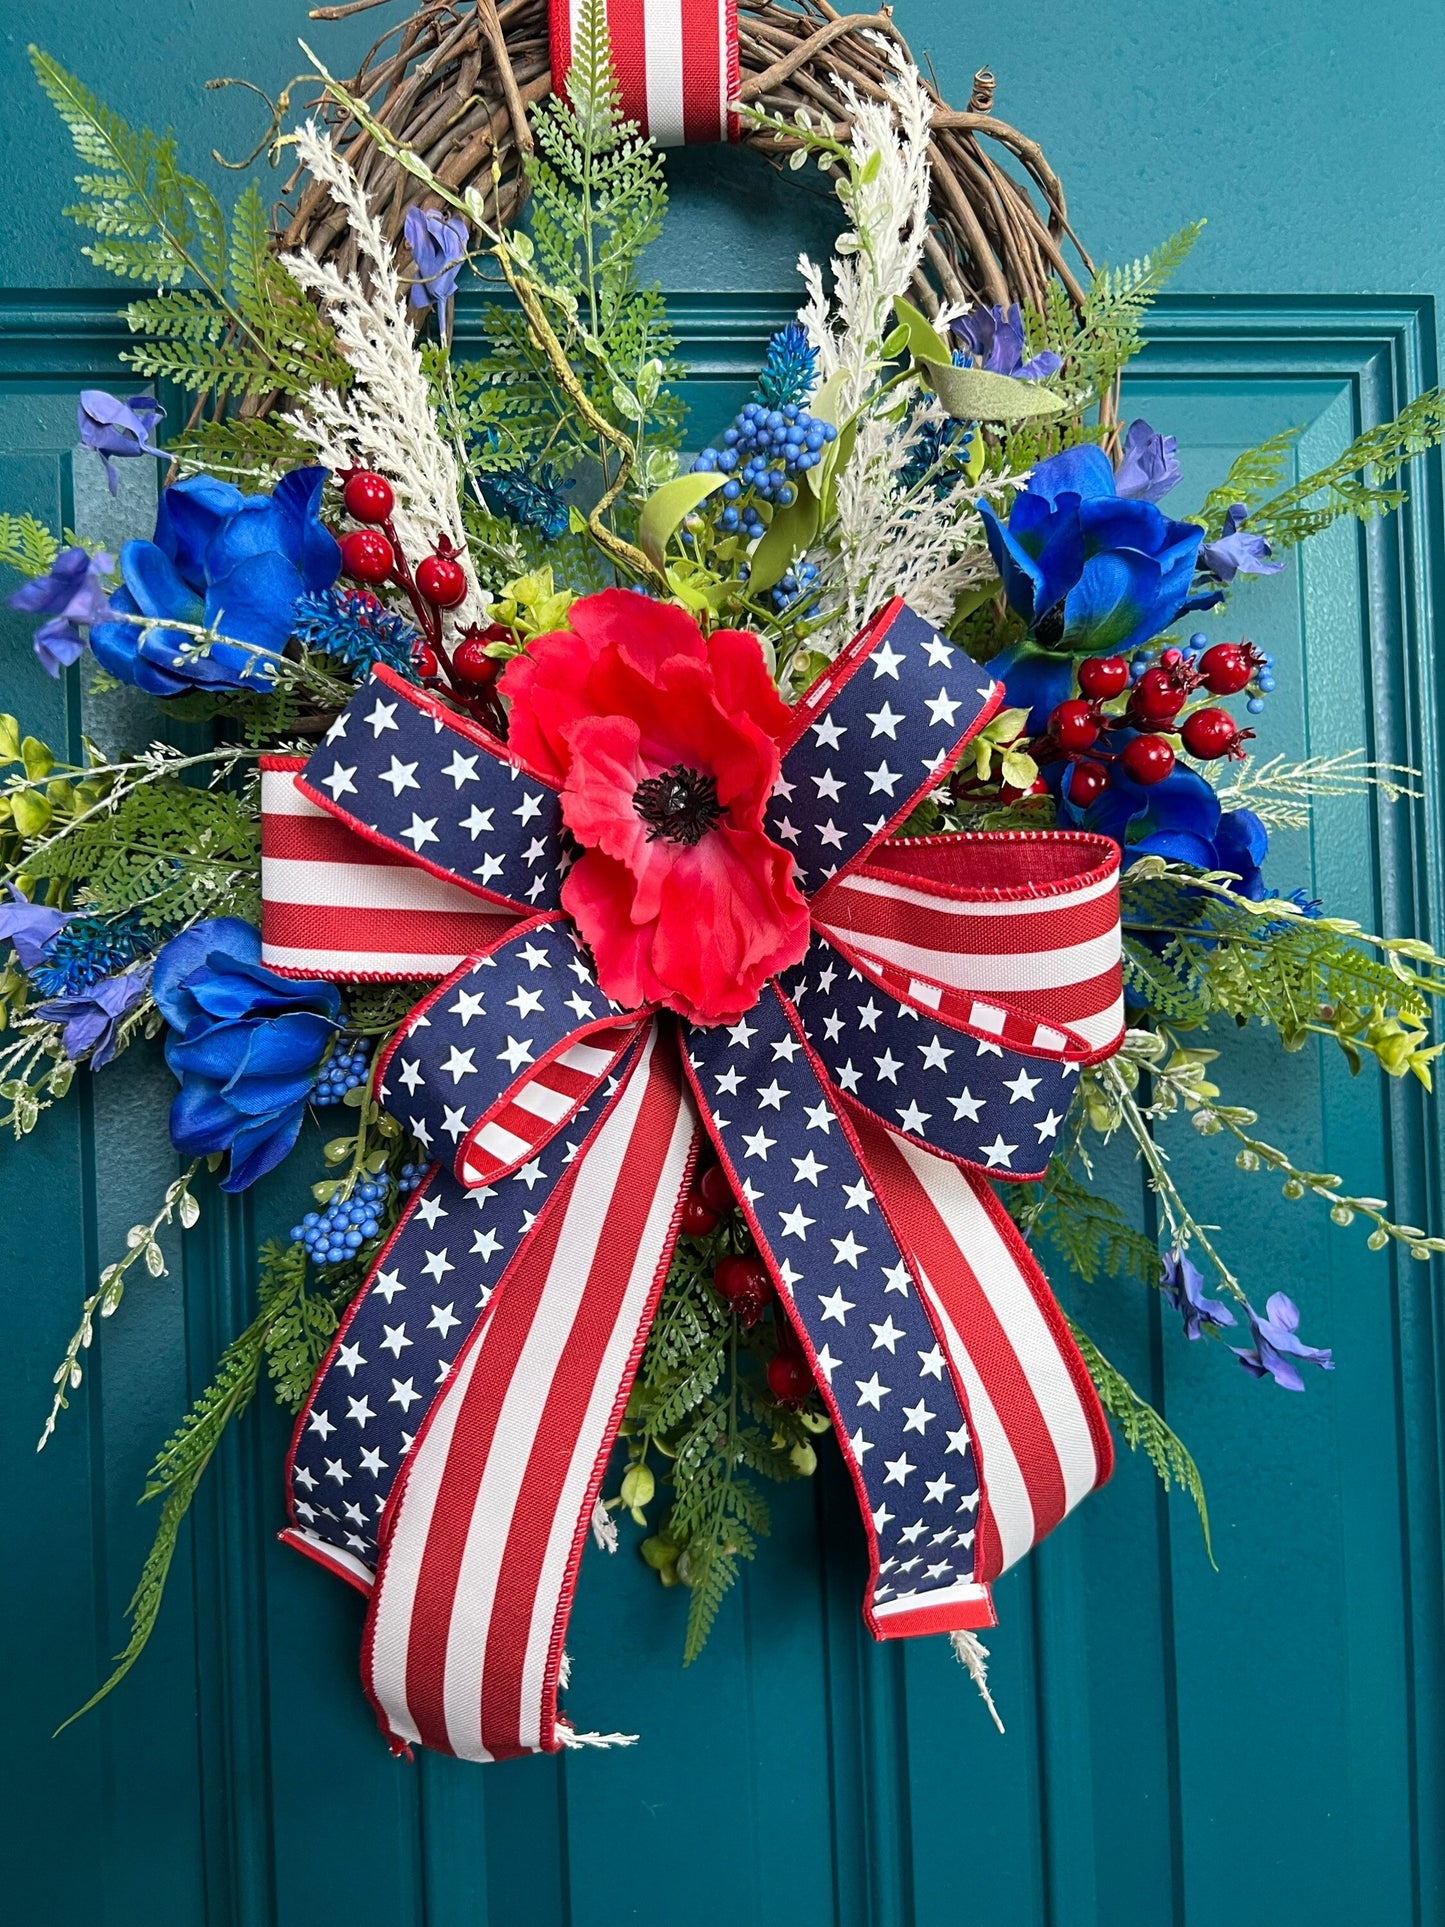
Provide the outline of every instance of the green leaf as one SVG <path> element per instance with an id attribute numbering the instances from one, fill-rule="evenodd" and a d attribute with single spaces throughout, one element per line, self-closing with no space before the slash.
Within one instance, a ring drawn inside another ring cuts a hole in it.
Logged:
<path id="1" fill-rule="evenodd" d="M 902 296 L 896 296 L 893 304 L 895 314 L 907 333 L 907 344 L 912 355 L 918 360 L 951 365 L 949 345 L 922 313 Z"/>
<path id="2" fill-rule="evenodd" d="M 779 508 L 751 556 L 748 591 L 754 597 L 763 595 L 779 581 L 796 555 L 807 549 L 817 535 L 820 522 L 821 504 L 811 490 L 800 490 L 791 503 Z"/>
<path id="3" fill-rule="evenodd" d="M 725 483 L 727 476 L 719 471 L 691 473 L 677 477 L 656 490 L 643 505 L 638 526 L 638 539 L 643 550 L 658 567 L 663 566 L 666 547 L 684 520 L 692 511 Z"/>
<path id="4" fill-rule="evenodd" d="M 1065 411 L 1065 403 L 1038 383 L 1022 381 L 983 369 L 955 367 L 950 363 L 920 358 L 919 365 L 927 381 L 952 416 L 959 420 L 1004 423 L 1057 416 Z"/>

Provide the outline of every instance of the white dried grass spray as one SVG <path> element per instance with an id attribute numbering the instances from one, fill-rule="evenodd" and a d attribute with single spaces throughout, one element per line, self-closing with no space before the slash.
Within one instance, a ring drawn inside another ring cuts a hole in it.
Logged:
<path id="1" fill-rule="evenodd" d="M 397 497 L 394 525 L 402 548 L 413 563 L 436 548 L 442 535 L 451 543 L 468 575 L 469 596 L 457 613 L 460 620 L 475 619 L 480 610 L 459 509 L 459 479 L 454 453 L 440 435 L 393 252 L 350 166 L 313 122 L 307 122 L 294 136 L 297 156 L 344 210 L 368 273 L 343 275 L 307 252 L 284 256 L 281 263 L 299 286 L 322 302 L 354 379 L 344 394 L 315 385 L 297 410 L 285 418 L 333 472 L 350 468 L 375 469 L 393 483 Z"/>

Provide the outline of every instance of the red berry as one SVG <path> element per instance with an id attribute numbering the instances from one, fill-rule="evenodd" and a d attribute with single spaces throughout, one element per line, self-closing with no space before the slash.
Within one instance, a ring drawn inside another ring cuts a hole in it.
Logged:
<path id="1" fill-rule="evenodd" d="M 1070 699 L 1057 705 L 1052 712 L 1049 721 L 1049 730 L 1057 743 L 1065 750 L 1085 750 L 1096 741 L 1100 732 L 1100 720 L 1091 702 L 1079 699 Z"/>
<path id="2" fill-rule="evenodd" d="M 416 586 L 423 599 L 436 608 L 454 608 L 464 601 L 467 593 L 467 578 L 461 566 L 451 555 L 439 553 L 424 558 L 416 569 Z"/>
<path id="3" fill-rule="evenodd" d="M 1162 666 L 1171 670 L 1176 668 L 1183 659 L 1183 652 L 1176 647 L 1168 647 L 1161 654 L 1160 661 Z"/>
<path id="4" fill-rule="evenodd" d="M 1134 686 L 1130 699 L 1129 710 L 1131 718 L 1145 724 L 1166 724 L 1172 721 L 1184 704 L 1187 692 L 1177 675 L 1161 666 L 1155 666 L 1145 671 Z"/>
<path id="5" fill-rule="evenodd" d="M 353 472 L 344 484 L 343 497 L 347 512 L 357 521 L 367 524 L 382 524 L 391 517 L 395 504 L 394 492 L 388 481 L 377 473 L 362 470 Z"/>
<path id="6" fill-rule="evenodd" d="M 1100 797 L 1109 786 L 1109 774 L 1107 768 L 1095 762 L 1085 761 L 1073 765 L 1069 771 L 1066 780 L 1068 801 L 1078 808 L 1086 808 Z"/>
<path id="7" fill-rule="evenodd" d="M 718 1222 L 718 1216 L 707 1204 L 701 1196 L 691 1194 L 683 1204 L 680 1220 L 680 1230 L 688 1236 L 701 1237 L 714 1230 Z"/>
<path id="8" fill-rule="evenodd" d="M 1196 711 L 1186 718 L 1181 731 L 1184 746 L 1191 755 L 1201 760 L 1213 760 L 1223 757 L 1243 757 L 1242 743 L 1253 736 L 1253 731 L 1241 731 L 1230 713 L 1220 707 L 1207 707 Z"/>
<path id="9" fill-rule="evenodd" d="M 452 652 L 452 667 L 455 681 L 470 692 L 484 694 L 492 689 L 503 666 L 500 660 L 487 654 L 487 642 L 481 634 L 466 636 Z"/>
<path id="10" fill-rule="evenodd" d="M 1215 695 L 1228 695 L 1240 692 L 1247 686 L 1254 671 L 1250 650 L 1246 646 L 1236 643 L 1219 643 L 1208 649 L 1200 659 L 1198 667 L 1205 686 Z"/>
<path id="11" fill-rule="evenodd" d="M 767 1380 L 774 1397 L 780 1404 L 795 1408 L 800 1407 L 806 1400 L 813 1384 L 812 1373 L 803 1358 L 792 1353 L 779 1351 L 769 1362 L 767 1368 Z"/>
<path id="12" fill-rule="evenodd" d="M 1131 739 L 1122 751 L 1121 762 L 1126 775 L 1140 785 L 1151 785 L 1161 782 L 1170 775 L 1175 763 L 1175 751 L 1164 737 L 1154 734 L 1142 734 Z"/>
<path id="13" fill-rule="evenodd" d="M 376 529 L 365 528 L 348 534 L 341 545 L 343 571 L 354 580 L 373 585 L 384 583 L 393 574 L 396 558 L 392 545 L 386 536 Z"/>
<path id="14" fill-rule="evenodd" d="M 735 1205 L 735 1199 L 729 1179 L 719 1164 L 709 1166 L 702 1174 L 697 1184 L 698 1191 L 709 1208 L 721 1216 L 731 1211 Z"/>
<path id="15" fill-rule="evenodd" d="M 439 672 L 439 663 L 435 652 L 429 644 L 421 643 L 413 650 L 413 664 L 418 674 L 425 680 L 435 679 Z"/>
<path id="16" fill-rule="evenodd" d="M 1128 666 L 1123 657 L 1088 658 L 1079 664 L 1078 683 L 1083 696 L 1095 701 L 1103 701 L 1118 695 L 1126 688 L 1129 678 Z"/>
<path id="17" fill-rule="evenodd" d="M 714 1273 L 714 1286 L 724 1301 L 735 1307 L 749 1301 L 762 1305 L 773 1294 L 772 1280 L 766 1268 L 759 1260 L 730 1255 L 721 1260 Z"/>

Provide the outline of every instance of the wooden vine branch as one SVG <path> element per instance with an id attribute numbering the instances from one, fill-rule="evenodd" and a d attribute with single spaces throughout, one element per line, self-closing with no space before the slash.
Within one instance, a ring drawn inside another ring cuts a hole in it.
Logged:
<path id="1" fill-rule="evenodd" d="M 447 188 L 460 194 L 474 184 L 482 188 L 503 225 L 515 219 L 528 194 L 524 161 L 533 148 L 528 111 L 551 92 L 547 0 L 423 0 L 416 11 L 376 41 L 350 86 L 395 141 L 414 150 Z M 1063 189 L 1038 143 L 993 113 L 996 79 L 986 68 L 978 70 L 966 110 L 951 109 L 937 93 L 932 139 L 933 221 L 915 291 L 930 313 L 944 300 L 1042 306 L 1050 278 L 1057 278 L 1077 307 L 1091 263 L 1069 226 Z M 888 44 L 908 50 L 889 9 L 843 14 L 824 0 L 739 0 L 740 98 L 744 103 L 790 119 L 800 105 L 848 129 L 844 85 L 875 99 L 885 91 L 889 72 Z M 408 206 L 428 200 L 426 187 L 400 167 L 342 107 L 325 101 L 317 105 L 393 239 L 399 237 Z M 343 270 L 356 265 L 345 217 L 323 189 L 297 175 L 288 184 L 279 245 L 337 259 Z M 786 162 L 790 144 L 765 130 L 746 128 L 742 140 L 776 165 Z M 312 11 L 315 20 L 343 19 L 385 4 L 387 0 L 344 0 Z"/>

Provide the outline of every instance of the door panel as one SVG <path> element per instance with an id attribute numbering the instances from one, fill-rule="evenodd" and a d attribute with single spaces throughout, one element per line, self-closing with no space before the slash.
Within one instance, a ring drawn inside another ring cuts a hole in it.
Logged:
<path id="1" fill-rule="evenodd" d="M 1137 1286 L 1054 1282 L 1088 1328 L 1196 1450 L 1210 1495 L 1218 1573 L 1207 1564 L 1191 1509 L 1126 1452 L 1113 1484 L 1000 1587 L 991 1681 L 1009 1731 L 999 1738 L 941 1640 L 875 1648 L 859 1625 L 863 1554 L 848 1489 L 830 1455 L 812 1486 L 778 1495 L 775 1531 L 694 1668 L 679 1669 L 682 1611 L 634 1556 L 588 1553 L 571 1634 L 573 1715 L 582 1727 L 640 1733 L 636 1748 L 482 1770 L 435 1758 L 395 1763 L 376 1734 L 355 1677 L 360 1601 L 276 1544 L 285 1423 L 260 1407 L 223 1449 L 184 1536 L 153 1645 L 117 1696 L 54 1742 L 47 1735 L 101 1676 L 154 1520 L 134 1505 L 149 1457 L 248 1309 L 256 1241 L 291 1223 L 304 1193 L 305 1162 L 241 1201 L 212 1194 L 163 1281 L 136 1280 L 87 1359 L 87 1380 L 41 1458 L 33 1452 L 53 1370 L 96 1269 L 152 1210 L 174 1168 L 163 1131 L 171 1084 L 157 1053 L 134 1050 L 0 1162 L 10 1340 L 0 1446 L 12 1479 L 12 1546 L 0 1584 L 11 1654 L 6 1919 L 184 1927 L 294 1927 L 347 1918 L 399 1927 L 612 1927 L 634 1919 L 937 1927 L 968 1919 L 1027 1927 L 1174 1921 L 1192 1927 L 1445 1923 L 1433 1835 L 1441 1787 L 1438 1337 L 1426 1268 L 1366 1254 L 1360 1230 L 1338 1230 L 1185 1128 L 1165 1138 L 1182 1185 L 1221 1233 L 1255 1295 L 1284 1285 L 1338 1365 L 1297 1398 L 1249 1380 L 1211 1345 L 1190 1346 Z M 1271 876 L 1370 926 L 1438 931 L 1434 666 L 1426 629 L 1439 569 L 1434 471 L 1405 515 L 1381 529 L 1333 531 L 1282 577 L 1248 585 L 1236 613 L 1280 665 L 1260 748 L 1294 755 L 1353 746 L 1425 769 L 1424 806 L 1328 803 L 1311 832 L 1276 837 Z M 1419 305 L 1238 302 L 1166 303 L 1128 404 L 1178 435 L 1193 501 L 1241 446 L 1302 422 L 1301 463 L 1311 467 L 1429 382 L 1428 334 Z M 0 508 L 30 507 L 116 537 L 149 519 L 143 492 L 112 506 L 88 463 L 71 469 L 76 388 L 117 382 L 120 338 L 99 304 L 0 310 Z M 1293 1058 L 1226 1038 L 1221 1083 L 1262 1110 L 1262 1134 L 1421 1222 L 1440 1219 L 1437 1141 L 1415 1096 L 1308 1048 Z M 731 414 L 781 304 L 682 297 L 677 306 L 699 439 Z M 142 724 L 32 670 L 25 623 L 4 613 L 3 702 L 38 732 L 76 744 L 82 716 L 107 739 Z M 1110 1158 L 1111 1182 L 1148 1209 L 1127 1159 Z"/>

